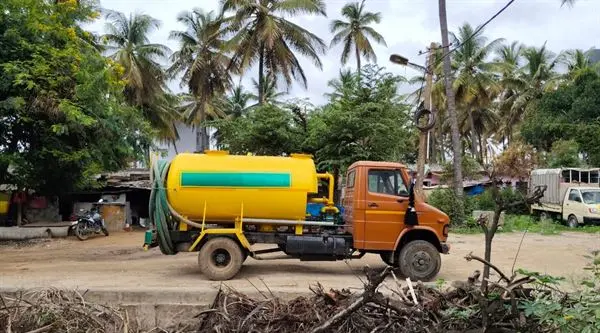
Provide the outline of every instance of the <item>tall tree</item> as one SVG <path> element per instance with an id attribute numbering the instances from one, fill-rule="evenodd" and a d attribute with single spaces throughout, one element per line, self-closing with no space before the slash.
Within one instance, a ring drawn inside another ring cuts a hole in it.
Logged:
<path id="1" fill-rule="evenodd" d="M 360 72 L 361 64 L 361 56 L 368 60 L 373 59 L 376 63 L 376 56 L 369 38 L 382 45 L 387 46 L 383 36 L 368 25 L 381 22 L 381 12 L 374 13 L 365 11 L 365 0 L 359 2 L 354 2 L 346 4 L 341 10 L 342 16 L 348 20 L 344 21 L 337 19 L 332 21 L 330 25 L 330 31 L 335 34 L 331 42 L 330 47 L 343 43 L 344 47 L 341 56 L 341 61 L 345 66 L 350 56 L 353 51 L 356 58 L 357 72 Z"/>
<path id="2" fill-rule="evenodd" d="M 261 105 L 260 100 L 260 96 L 262 96 L 263 104 L 280 105 L 282 104 L 281 98 L 288 93 L 284 91 L 279 91 L 277 86 L 277 82 L 275 78 L 270 76 L 267 76 L 264 81 L 262 87 L 256 79 L 252 79 L 252 83 L 256 92 L 256 93 L 251 94 L 252 99 L 256 100 L 258 102 L 251 107 L 255 107 Z"/>
<path id="3" fill-rule="evenodd" d="M 206 122 L 210 118 L 217 118 L 223 115 L 222 111 L 218 110 L 219 106 L 217 102 L 232 85 L 231 75 L 228 67 L 231 59 L 226 55 L 228 45 L 223 35 L 222 22 L 213 12 L 205 12 L 200 9 L 195 9 L 190 12 L 183 12 L 179 14 L 177 20 L 186 26 L 186 31 L 171 31 L 170 38 L 179 41 L 179 50 L 173 53 L 171 57 L 172 64 L 168 71 L 171 77 L 182 74 L 181 86 L 187 86 L 190 95 L 186 96 L 187 102 L 183 105 L 186 122 L 197 127 L 196 150 L 203 151 L 209 148 L 209 139 Z"/>
<path id="4" fill-rule="evenodd" d="M 0 183 L 17 185 L 18 189 L 32 189 L 47 196 L 83 189 L 96 183 L 93 175 L 103 171 L 116 171 L 127 166 L 130 161 L 143 157 L 150 142 L 150 128 L 137 111 L 124 103 L 122 94 L 124 82 L 118 78 L 119 67 L 101 55 L 94 46 L 92 36 L 81 28 L 82 24 L 91 22 L 98 12 L 86 1 L 77 6 L 75 2 L 53 3 L 49 1 L 27 0 L 5 0 L 0 2 L 0 30 L 4 32 L 0 38 L 0 111 Z"/>
<path id="5" fill-rule="evenodd" d="M 463 194 L 462 159 L 461 143 L 455 101 L 451 63 L 451 56 L 449 48 L 450 47 L 448 33 L 446 6 L 446 0 L 439 0 L 439 15 L 443 54 L 443 70 L 446 95 L 447 114 L 450 123 L 452 144 L 454 173 L 453 182 L 455 194 L 458 198 L 462 198 Z M 457 200 L 459 216 L 463 216 L 464 212 L 461 200 Z"/>
<path id="6" fill-rule="evenodd" d="M 566 77 L 569 79 L 573 79 L 579 75 L 586 72 L 589 69 L 597 70 L 600 66 L 597 64 L 592 64 L 587 54 L 583 50 L 577 49 L 565 52 L 566 62 L 568 70 Z"/>
<path id="7" fill-rule="evenodd" d="M 519 90 L 522 85 L 519 84 L 519 70 L 522 63 L 522 55 L 523 45 L 516 41 L 511 42 L 513 43 L 503 45 L 496 50 L 496 56 L 494 59 L 497 65 L 500 78 L 500 83 L 502 90 L 497 101 L 497 109 L 500 120 L 500 126 L 496 132 L 497 136 L 502 143 L 508 145 L 512 139 L 513 135 L 514 129 L 521 119 L 520 110 L 513 109 L 514 100 L 519 94 Z"/>
<path id="8" fill-rule="evenodd" d="M 303 14 L 326 16 L 324 0 L 222 0 L 222 13 L 234 14 L 224 20 L 228 23 L 229 30 L 235 33 L 232 42 L 235 46 L 231 64 L 246 69 L 254 64 L 258 63 L 259 104 L 265 104 L 265 96 L 263 87 L 267 84 L 266 76 L 272 77 L 281 76 L 289 87 L 294 79 L 300 81 L 306 88 L 307 84 L 305 73 L 296 55 L 298 53 L 310 59 L 321 70 L 322 65 L 319 55 L 325 52 L 326 46 L 320 38 L 306 29 L 286 19 L 285 16 L 295 16 Z"/>
<path id="9" fill-rule="evenodd" d="M 159 132 L 159 138 L 171 140 L 177 137 L 174 122 L 178 117 L 169 101 L 171 97 L 165 96 L 166 86 L 166 77 L 160 61 L 166 59 L 170 51 L 167 47 L 161 44 L 150 43 L 148 35 L 160 27 L 160 22 L 150 16 L 138 13 L 127 16 L 121 12 L 113 11 L 107 11 L 105 29 L 107 33 L 101 37 L 109 58 L 117 63 L 122 70 L 121 78 L 125 81 L 124 94 L 129 105 L 139 108 L 144 115 Z"/>
<path id="10" fill-rule="evenodd" d="M 504 39 L 496 39 L 488 43 L 486 38 L 483 34 L 483 30 L 474 29 L 470 24 L 464 23 L 458 30 L 457 34 L 452 33 L 453 45 L 459 45 L 454 54 L 454 58 L 457 75 L 454 85 L 456 92 L 457 103 L 462 107 L 469 125 L 471 144 L 471 152 L 473 157 L 482 160 L 484 154 L 478 155 L 478 137 L 482 134 L 477 132 L 473 113 L 481 111 L 488 108 L 499 91 L 500 87 L 495 76 L 495 63 L 488 61 L 488 57 Z"/>

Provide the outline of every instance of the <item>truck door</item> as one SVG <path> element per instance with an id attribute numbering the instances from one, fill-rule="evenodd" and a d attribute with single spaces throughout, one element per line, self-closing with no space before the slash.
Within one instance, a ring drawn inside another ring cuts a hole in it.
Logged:
<path id="1" fill-rule="evenodd" d="M 404 217 L 408 204 L 408 192 L 405 180 L 403 179 L 400 170 L 370 168 L 368 172 L 365 215 L 365 239 L 364 248 L 375 250 L 393 250 L 397 238 L 404 226 Z"/>
<path id="2" fill-rule="evenodd" d="M 585 204 L 583 203 L 581 194 L 579 189 L 571 189 L 569 192 L 568 198 L 565 203 L 563 211 L 563 219 L 567 220 L 570 215 L 575 215 L 578 221 L 582 223 L 587 208 Z"/>

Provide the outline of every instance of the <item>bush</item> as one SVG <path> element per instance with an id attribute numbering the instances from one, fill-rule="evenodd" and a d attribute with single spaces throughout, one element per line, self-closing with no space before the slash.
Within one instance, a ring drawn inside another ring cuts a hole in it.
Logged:
<path id="1" fill-rule="evenodd" d="M 474 210 L 480 210 L 493 211 L 497 205 L 492 197 L 491 189 L 487 189 L 483 194 L 477 196 L 472 199 L 473 203 Z M 514 202 L 518 201 L 522 199 L 524 195 L 520 192 L 511 188 L 505 188 L 501 190 L 501 195 L 504 202 Z M 522 204 L 517 206 L 511 207 L 504 212 L 507 214 L 511 214 L 515 215 L 524 214 L 528 214 L 529 210 L 526 204 Z"/>
<path id="2" fill-rule="evenodd" d="M 460 200 L 451 189 L 436 189 L 427 197 L 427 203 L 439 209 L 445 213 L 450 217 L 451 225 L 454 226 L 461 226 L 465 224 L 469 216 L 471 216 L 473 211 L 473 198 L 466 196 L 463 201 L 465 216 L 461 216 L 457 209 Z"/>

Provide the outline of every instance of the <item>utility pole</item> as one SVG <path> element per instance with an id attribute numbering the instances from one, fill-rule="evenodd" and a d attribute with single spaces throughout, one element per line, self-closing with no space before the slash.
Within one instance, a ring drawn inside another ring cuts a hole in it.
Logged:
<path id="1" fill-rule="evenodd" d="M 429 148 L 429 139 L 431 128 L 435 123 L 435 117 L 432 108 L 431 98 L 433 81 L 433 75 L 435 55 L 435 50 L 437 45 L 434 41 L 430 45 L 428 52 L 429 52 L 425 73 L 425 83 L 422 94 L 424 101 L 424 109 L 429 110 L 429 122 L 422 127 L 417 123 L 419 130 L 419 141 L 417 165 L 417 176 L 415 190 L 415 192 L 424 199 L 423 184 L 425 169 L 425 163 L 429 154 L 428 150 Z M 419 119 L 414 119 L 418 122 L 419 122 Z"/>

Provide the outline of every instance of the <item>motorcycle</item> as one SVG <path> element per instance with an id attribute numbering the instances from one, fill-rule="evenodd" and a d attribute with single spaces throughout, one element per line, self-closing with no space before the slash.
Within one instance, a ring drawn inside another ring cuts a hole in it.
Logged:
<path id="1" fill-rule="evenodd" d="M 89 211 L 79 210 L 85 213 L 81 214 L 83 215 L 78 216 L 77 223 L 74 227 L 74 233 L 79 240 L 86 240 L 90 235 L 103 233 L 107 237 L 109 233 L 105 226 L 104 220 L 99 212 L 99 207 L 95 204 Z M 98 203 L 99 204 L 103 202 L 102 198 Z"/>

